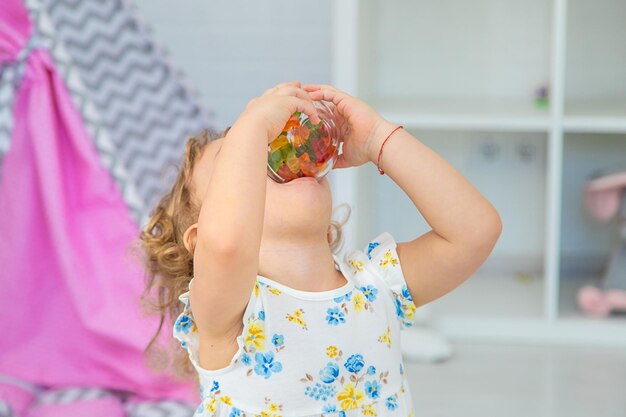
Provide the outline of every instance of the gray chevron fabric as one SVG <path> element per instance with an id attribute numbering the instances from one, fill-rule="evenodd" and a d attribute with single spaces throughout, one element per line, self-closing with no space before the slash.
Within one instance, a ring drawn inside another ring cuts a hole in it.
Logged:
<path id="1" fill-rule="evenodd" d="M 0 417 L 16 417 L 14 413 L 12 408 L 7 402 L 0 400 Z"/>
<path id="2" fill-rule="evenodd" d="M 151 39 L 148 31 L 136 15 L 132 5 L 121 0 L 24 0 L 42 45 L 51 52 L 56 66 L 65 82 L 92 138 L 103 163 L 112 174 L 134 218 L 141 227 L 146 224 L 150 209 L 169 184 L 163 174 L 168 167 L 177 166 L 182 156 L 187 137 L 206 128 L 216 134 L 225 128 L 217 122 L 213 112 L 207 111 L 184 84 L 179 74 L 167 60 L 164 53 Z"/>
<path id="3" fill-rule="evenodd" d="M 132 393 L 126 391 L 112 390 L 104 388 L 81 386 L 73 386 L 57 388 L 34 384 L 28 381 L 0 373 L 0 387 L 4 384 L 14 385 L 32 394 L 32 402 L 29 406 L 30 409 L 42 406 L 58 404 L 69 404 L 81 401 L 88 401 L 103 398 L 112 398 L 120 402 L 125 411 L 125 415 L 129 417 L 191 417 L 195 410 L 193 406 L 183 402 L 168 399 L 158 400 L 149 400 L 135 397 Z M 17 413 L 12 407 L 10 403 L 0 398 L 0 417 L 22 417 L 22 413 Z"/>
<path id="4" fill-rule="evenodd" d="M 4 63 L 0 67 L 0 175 L 2 175 L 2 163 L 4 155 L 8 152 L 10 146 L 13 123 L 13 115 L 12 111 L 16 91 L 24 73 L 26 61 L 31 51 L 39 47 L 40 39 L 35 30 L 34 33 L 29 39 L 25 46 L 18 54 L 14 62 Z"/>
<path id="5" fill-rule="evenodd" d="M 18 67 L 23 67 L 19 61 L 14 63 L 3 65 L 0 69 L 0 175 L 2 175 L 2 165 L 4 155 L 8 152 L 11 141 L 11 133 L 13 125 L 13 116 L 12 111 L 15 93 L 15 86 L 20 78 Z"/>
<path id="6" fill-rule="evenodd" d="M 100 388 L 84 387 L 78 387 L 56 388 L 47 389 L 41 386 L 33 387 L 32 391 L 34 396 L 31 408 L 45 407 L 46 405 L 67 404 L 84 401 L 90 401 L 102 398 L 113 398 L 120 402 L 125 411 L 125 415 L 129 417 L 189 417 L 193 415 L 195 409 L 188 404 L 179 401 L 167 400 L 154 401 L 152 400 L 128 401 L 129 393 L 108 390 Z M 10 404 L 0 399 L 0 417 L 21 417 L 15 413 Z"/>
<path id="7" fill-rule="evenodd" d="M 84 401 L 93 400 L 101 398 L 113 396 L 113 394 L 107 390 L 98 388 L 84 387 L 70 387 L 68 388 L 52 389 L 46 390 L 39 394 L 34 401 L 35 405 L 44 404 L 67 404 L 79 401 Z"/>
<path id="8" fill-rule="evenodd" d="M 131 403 L 125 404 L 125 410 L 128 417 L 188 417 L 193 415 L 195 410 L 194 408 L 186 404 L 180 402 L 164 400 L 164 401 L 153 402 Z"/>
<path id="9" fill-rule="evenodd" d="M 154 401 L 126 401 L 128 396 L 127 393 L 98 388 L 84 387 L 68 387 L 70 388 L 50 389 L 39 394 L 35 400 L 35 404 L 68 404 L 73 402 L 94 400 L 99 398 L 112 397 L 117 398 L 123 405 L 127 417 L 188 417 L 193 414 L 194 408 L 187 404 L 177 401 L 168 400 Z"/>

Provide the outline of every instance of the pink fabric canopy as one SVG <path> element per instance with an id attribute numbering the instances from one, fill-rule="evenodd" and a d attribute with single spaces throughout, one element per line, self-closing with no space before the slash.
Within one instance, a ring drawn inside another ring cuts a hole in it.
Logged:
<path id="1" fill-rule="evenodd" d="M 128 252 L 128 246 L 138 235 L 138 226 L 132 218 L 110 173 L 102 165 L 92 141 L 47 50 L 40 49 L 29 53 L 26 69 L 15 94 L 11 146 L 4 158 L 0 180 L 0 347 L 0 372 L 38 384 L 53 386 L 87 386 L 130 391 L 146 399 L 174 399 L 196 404 L 198 395 L 192 383 L 175 381 L 169 375 L 153 373 L 146 364 L 142 352 L 159 324 L 155 316 L 145 317 L 138 303 L 144 284 L 142 267 Z M 26 44 L 31 30 L 26 10 L 19 0 L 3 0 L 0 10 L 0 66 L 11 63 Z M 166 326 L 162 335 L 164 339 L 172 337 Z"/>

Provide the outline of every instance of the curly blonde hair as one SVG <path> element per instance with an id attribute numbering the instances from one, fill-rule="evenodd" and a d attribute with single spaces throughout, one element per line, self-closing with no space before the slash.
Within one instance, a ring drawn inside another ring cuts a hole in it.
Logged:
<path id="1" fill-rule="evenodd" d="M 145 309 L 160 316 L 159 326 L 143 352 L 150 367 L 156 370 L 171 368 L 176 377 L 184 379 L 197 375 L 187 353 L 173 337 L 168 339 L 168 348 L 158 348 L 155 344 L 167 317 L 170 329 L 173 325 L 184 307 L 177 297 L 188 290 L 188 286 L 193 274 L 193 256 L 183 245 L 183 236 L 187 228 L 198 221 L 200 208 L 193 197 L 192 174 L 195 164 L 208 144 L 212 141 L 226 136 L 230 128 L 228 128 L 215 137 L 207 130 L 189 138 L 186 143 L 182 164 L 178 169 L 177 175 L 171 188 L 157 203 L 150 214 L 150 218 L 145 228 L 141 230 L 137 243 L 146 275 L 146 284 L 141 300 Z M 327 235 L 331 251 L 336 254 L 342 247 L 342 228 L 349 218 L 351 210 L 349 205 L 341 204 L 347 207 L 348 213 L 342 221 L 331 220 Z M 150 293 L 154 288 L 158 292 L 151 298 Z"/>

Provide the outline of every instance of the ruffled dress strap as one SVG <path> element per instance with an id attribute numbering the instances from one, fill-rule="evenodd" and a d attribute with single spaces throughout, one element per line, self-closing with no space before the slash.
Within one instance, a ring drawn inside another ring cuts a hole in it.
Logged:
<path id="1" fill-rule="evenodd" d="M 385 231 L 381 233 L 367 243 L 363 249 L 372 268 L 386 285 L 388 289 L 392 292 L 395 302 L 396 314 L 402 328 L 411 327 L 415 322 L 415 314 L 416 307 L 407 286 L 406 280 L 403 274 L 398 254 L 396 250 L 397 244 L 394 238 L 390 233 Z"/>
<path id="2" fill-rule="evenodd" d="M 223 374 L 235 366 L 244 352 L 244 337 L 247 333 L 256 309 L 262 308 L 257 301 L 259 292 L 259 284 L 256 280 L 243 316 L 242 321 L 244 326 L 241 334 L 237 338 L 238 349 L 227 366 L 216 370 L 209 370 L 200 366 L 199 361 L 199 332 L 191 309 L 190 300 L 190 293 L 194 278 L 192 278 L 188 285 L 188 291 L 181 294 L 178 298 L 183 304 L 183 309 L 175 321 L 173 328 L 173 337 L 180 341 L 181 345 L 188 353 L 191 362 L 201 377 L 204 376 L 210 381 L 218 375 Z"/>
<path id="3" fill-rule="evenodd" d="M 189 296 L 193 278 L 188 285 L 188 291 L 184 292 L 178 297 L 179 301 L 183 303 L 183 309 L 177 318 L 173 327 L 173 335 L 181 344 L 184 349 L 188 351 L 190 359 L 194 366 L 198 369 L 199 365 L 197 354 L 199 345 L 198 342 L 198 331 L 190 306 L 190 301 Z"/>

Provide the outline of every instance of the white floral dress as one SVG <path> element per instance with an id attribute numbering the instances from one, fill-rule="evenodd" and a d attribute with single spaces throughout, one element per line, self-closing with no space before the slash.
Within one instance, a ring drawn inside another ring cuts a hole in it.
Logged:
<path id="1" fill-rule="evenodd" d="M 201 367 L 198 360 L 198 335 L 189 303 L 189 290 L 179 296 L 185 307 L 174 324 L 173 334 L 187 351 L 199 377 L 201 402 L 193 415 L 226 417 L 247 416 L 287 417 L 306 416 L 352 417 L 361 416 L 413 416 L 414 412 L 400 348 L 400 330 L 414 323 L 416 307 L 407 288 L 396 250 L 396 242 L 388 232 L 383 232 L 368 243 L 363 250 L 354 250 L 345 256 L 344 263 L 334 254 L 335 263 L 346 279 L 346 284 L 339 288 L 320 292 L 300 291 L 258 275 L 243 317 L 244 328 L 237 340 L 239 348 L 228 366 L 217 370 L 208 370 Z"/>

